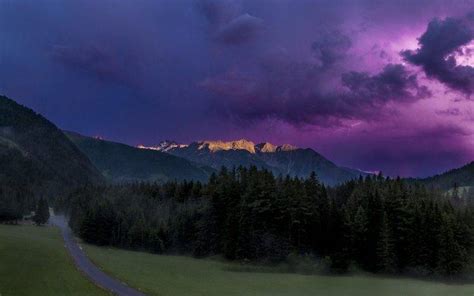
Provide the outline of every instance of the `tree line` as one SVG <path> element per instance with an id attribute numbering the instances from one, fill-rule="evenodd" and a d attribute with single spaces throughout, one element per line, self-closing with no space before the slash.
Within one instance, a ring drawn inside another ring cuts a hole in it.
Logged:
<path id="1" fill-rule="evenodd" d="M 96 187 L 90 186 L 79 189 L 69 196 L 66 208 L 69 214 L 71 228 L 88 243 L 161 253 L 191 254 L 197 257 L 221 255 L 228 259 L 266 263 L 283 262 L 292 254 L 323 259 L 331 271 L 344 272 L 355 266 L 367 271 L 390 274 L 409 273 L 428 275 L 436 274 L 450 276 L 464 272 L 471 262 L 473 241 L 474 218 L 472 205 L 464 203 L 460 206 L 445 194 L 417 185 L 409 185 L 400 179 L 385 178 L 381 175 L 361 178 L 333 188 L 324 187 L 313 173 L 308 179 L 274 176 L 270 171 L 241 167 L 231 170 L 224 168 L 217 174 L 213 174 L 208 183 L 190 182 L 169 182 L 161 185 L 145 183 Z"/>
<path id="2" fill-rule="evenodd" d="M 47 223 L 50 217 L 48 200 L 43 197 L 35 197 L 31 190 L 26 186 L 4 186 L 0 186 L 0 223 L 11 224 L 18 224 L 21 220 L 30 219 L 37 225 L 42 225 Z"/>

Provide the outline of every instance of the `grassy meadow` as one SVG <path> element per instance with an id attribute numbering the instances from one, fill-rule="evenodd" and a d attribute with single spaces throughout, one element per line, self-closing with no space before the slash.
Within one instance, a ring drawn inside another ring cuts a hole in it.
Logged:
<path id="1" fill-rule="evenodd" d="M 85 295 L 91 296 L 108 294 L 90 282 L 77 270 L 63 245 L 63 241 L 59 229 L 50 227 L 39 227 L 27 225 L 13 226 L 0 224 L 0 296 L 19 295 L 46 295 L 50 296 Z"/>
<path id="2" fill-rule="evenodd" d="M 441 283 L 406 279 L 385 279 L 368 276 L 329 276 L 305 275 L 271 272 L 244 272 L 240 265 L 216 260 L 195 259 L 181 256 L 165 256 L 85 245 L 85 249 L 92 260 L 107 272 L 150 295 L 171 296 L 257 295 L 272 296 L 294 295 L 298 296 L 313 295 L 345 296 L 398 295 L 415 296 L 474 295 L 474 285 L 450 285 Z M 49 227 L 0 225 L 0 295 L 107 295 L 104 291 L 96 287 L 85 278 L 75 268 L 65 249 L 58 229 Z"/>
<path id="3" fill-rule="evenodd" d="M 343 296 L 369 296 L 373 295 L 396 296 L 443 296 L 448 295 L 452 296 L 461 295 L 470 296 L 474 295 L 474 285 L 451 285 L 434 282 L 406 279 L 385 279 L 368 276 L 325 276 L 276 273 L 240 272 L 239 265 L 215 260 L 196 259 L 179 256 L 165 256 L 85 245 L 86 251 L 90 258 L 107 272 L 150 295 L 171 296 L 219 296 L 223 295 L 230 296 L 244 295 L 279 296 L 291 295 L 296 296 L 316 295 Z"/>

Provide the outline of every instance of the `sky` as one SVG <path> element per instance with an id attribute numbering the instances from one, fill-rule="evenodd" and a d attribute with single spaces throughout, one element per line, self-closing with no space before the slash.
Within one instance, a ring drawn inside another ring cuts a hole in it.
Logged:
<path id="1" fill-rule="evenodd" d="M 154 145 L 167 138 L 182 143 L 214 139 L 229 140 L 245 138 L 257 142 L 288 143 L 301 147 L 313 148 L 337 164 L 367 171 L 381 171 L 390 176 L 428 176 L 474 161 L 474 0 L 126 0 L 0 0 L 0 92 L 42 114 L 61 128 L 130 144 Z"/>

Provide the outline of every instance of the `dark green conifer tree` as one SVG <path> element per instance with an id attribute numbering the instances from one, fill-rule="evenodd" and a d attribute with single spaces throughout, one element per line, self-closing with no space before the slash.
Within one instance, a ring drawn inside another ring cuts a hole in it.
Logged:
<path id="1" fill-rule="evenodd" d="M 35 213 L 35 215 L 33 219 L 36 225 L 42 225 L 48 222 L 50 215 L 49 210 L 49 206 L 47 200 L 41 197 L 38 201 L 37 207 Z"/>
<path id="2" fill-rule="evenodd" d="M 385 273 L 394 273 L 396 270 L 396 261 L 394 246 L 394 240 L 391 232 L 391 228 L 388 221 L 387 215 L 383 213 L 380 230 L 380 234 L 377 243 L 377 266 L 379 271 Z"/>

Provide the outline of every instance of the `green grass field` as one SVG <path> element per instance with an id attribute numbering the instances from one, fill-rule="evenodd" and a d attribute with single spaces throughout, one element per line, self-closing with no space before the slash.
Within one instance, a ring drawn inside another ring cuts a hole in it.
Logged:
<path id="1" fill-rule="evenodd" d="M 0 296 L 19 295 L 85 295 L 90 296 L 107 294 L 87 280 L 80 272 L 76 270 L 71 259 L 65 249 L 58 229 L 50 227 L 22 226 L 14 226 L 0 225 Z"/>
<path id="2" fill-rule="evenodd" d="M 441 283 L 406 279 L 384 279 L 367 276 L 322 276 L 275 273 L 234 272 L 230 271 L 240 268 L 236 265 L 212 260 L 200 260 L 187 257 L 154 255 L 145 253 L 103 248 L 87 245 L 85 249 L 93 261 L 102 267 L 107 272 L 119 278 L 134 287 L 138 287 L 150 295 L 171 296 L 193 296 L 200 295 L 204 296 L 265 295 L 271 296 L 288 295 L 297 296 L 301 295 L 344 296 L 376 296 L 380 295 L 389 296 L 452 296 L 459 295 L 474 296 L 474 285 L 449 285 Z"/>

